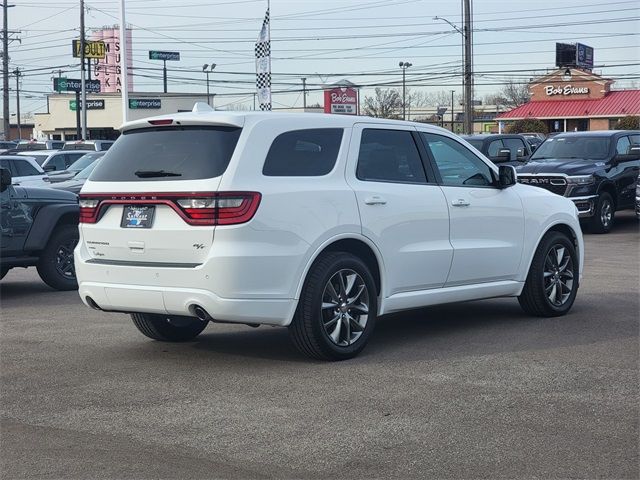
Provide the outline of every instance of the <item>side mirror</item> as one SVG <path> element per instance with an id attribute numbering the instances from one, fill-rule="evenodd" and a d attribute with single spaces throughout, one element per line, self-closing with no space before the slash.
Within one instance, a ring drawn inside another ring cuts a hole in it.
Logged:
<path id="1" fill-rule="evenodd" d="M 631 157 L 633 159 L 640 159 L 640 145 L 632 145 L 628 150 L 628 151 L 627 155 Z"/>
<path id="2" fill-rule="evenodd" d="M 0 168 L 0 192 L 4 192 L 12 183 L 12 178 L 11 174 L 9 170 L 5 168 Z"/>
<path id="3" fill-rule="evenodd" d="M 54 171 L 56 170 L 56 166 L 54 165 L 48 165 L 43 168 L 43 170 L 46 172 Z"/>
<path id="4" fill-rule="evenodd" d="M 497 154 L 494 158 L 499 161 L 507 161 L 511 160 L 511 150 L 507 148 L 504 148 L 499 150 Z"/>
<path id="5" fill-rule="evenodd" d="M 517 176 L 516 171 L 514 167 L 509 165 L 503 165 L 499 167 L 498 180 L 498 184 L 499 188 L 507 188 L 516 184 L 517 180 Z"/>

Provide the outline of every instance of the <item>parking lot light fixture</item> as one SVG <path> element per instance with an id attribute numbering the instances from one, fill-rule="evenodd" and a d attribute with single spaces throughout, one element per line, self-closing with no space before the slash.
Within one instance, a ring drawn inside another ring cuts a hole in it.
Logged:
<path id="1" fill-rule="evenodd" d="M 402 70 L 403 75 L 402 80 L 402 96 L 403 116 L 403 120 L 406 120 L 406 69 L 412 66 L 412 64 L 408 62 L 399 61 L 399 66 Z"/>
<path id="2" fill-rule="evenodd" d="M 207 92 L 207 102 L 210 106 L 211 104 L 210 88 L 209 81 L 209 74 L 215 69 L 216 65 L 215 63 L 210 63 L 212 64 L 204 64 L 201 71 L 205 72 L 206 76 Z"/>

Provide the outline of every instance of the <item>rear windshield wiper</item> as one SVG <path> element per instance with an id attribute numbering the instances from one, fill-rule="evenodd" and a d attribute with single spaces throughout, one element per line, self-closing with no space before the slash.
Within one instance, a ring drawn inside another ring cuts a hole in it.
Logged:
<path id="1" fill-rule="evenodd" d="M 133 173 L 140 178 L 166 177 L 173 177 L 182 176 L 182 174 L 174 172 L 171 172 L 163 170 L 140 170 Z"/>

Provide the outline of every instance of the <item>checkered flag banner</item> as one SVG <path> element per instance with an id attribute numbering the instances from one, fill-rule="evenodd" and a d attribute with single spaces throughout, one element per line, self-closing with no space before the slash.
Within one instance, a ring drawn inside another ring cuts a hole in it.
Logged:
<path id="1" fill-rule="evenodd" d="M 256 68 L 256 86 L 259 103 L 261 110 L 271 110 L 271 79 L 270 44 L 270 26 L 269 28 L 270 18 L 269 9 L 267 9 L 261 30 L 255 46 Z"/>

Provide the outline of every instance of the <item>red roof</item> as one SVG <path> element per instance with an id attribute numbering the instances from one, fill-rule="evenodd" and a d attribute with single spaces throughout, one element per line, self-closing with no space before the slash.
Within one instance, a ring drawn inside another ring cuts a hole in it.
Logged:
<path id="1" fill-rule="evenodd" d="M 615 117 L 631 115 L 640 115 L 640 90 L 625 90 L 623 91 L 613 91 L 601 99 L 575 100 L 562 100 L 532 101 L 498 116 L 497 119 L 547 118 L 547 119 L 576 117 L 580 118 L 589 117 Z"/>

